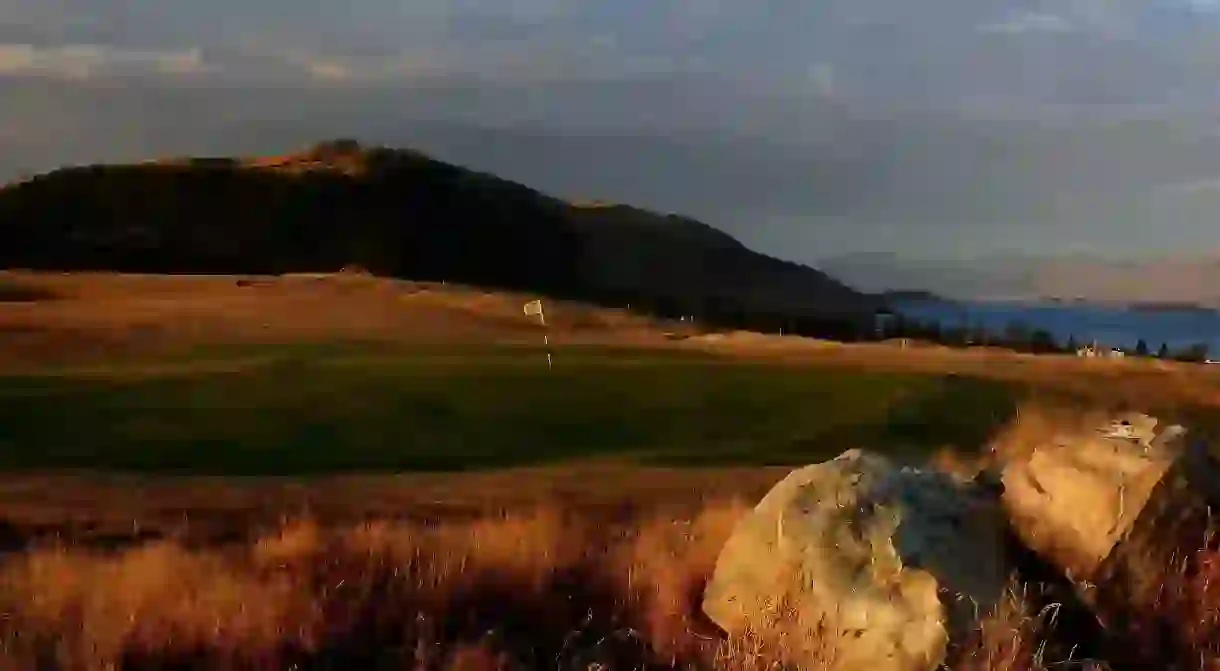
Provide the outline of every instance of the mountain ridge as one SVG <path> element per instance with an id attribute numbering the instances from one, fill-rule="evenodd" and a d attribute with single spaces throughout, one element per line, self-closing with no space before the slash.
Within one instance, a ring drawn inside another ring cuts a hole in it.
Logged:
<path id="1" fill-rule="evenodd" d="M 0 189 L 0 267 L 58 270 L 237 274 L 324 271 L 355 264 L 384 275 L 526 290 L 603 303 L 637 303 L 665 314 L 707 314 L 774 313 L 791 317 L 864 319 L 883 304 L 880 298 L 858 292 L 812 268 L 751 251 L 733 237 L 696 219 L 613 203 L 565 201 L 495 175 L 440 161 L 418 150 L 367 147 L 352 139 L 321 142 L 303 151 L 276 156 L 234 157 L 176 157 L 131 164 L 75 166 L 52 171 Z"/>
<path id="2" fill-rule="evenodd" d="M 1078 253 L 1064 256 L 1040 256 L 1027 254 L 997 255 L 982 259 L 939 260 L 909 259 L 896 254 L 864 253 L 822 258 L 820 267 L 834 277 L 862 291 L 879 293 L 895 291 L 926 291 L 957 300 L 1062 300 L 1129 305 L 1145 303 L 1189 303 L 1209 307 L 1220 307 L 1220 259 L 1203 256 L 1187 257 L 1158 256 L 1141 259 L 1115 259 Z"/>

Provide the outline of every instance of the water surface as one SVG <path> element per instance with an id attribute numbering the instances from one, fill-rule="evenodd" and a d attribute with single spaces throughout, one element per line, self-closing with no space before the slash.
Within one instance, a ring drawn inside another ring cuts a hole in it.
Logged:
<path id="1" fill-rule="evenodd" d="M 916 301 L 898 304 L 898 312 L 915 319 L 936 321 L 944 327 L 980 327 L 999 335 L 1012 324 L 1048 331 L 1062 344 L 1072 337 L 1081 343 L 1097 340 L 1100 345 L 1133 349 L 1141 338 L 1154 353 L 1163 343 L 1173 350 L 1205 342 L 1213 355 L 1220 352 L 1220 312 L 1190 309 L 1149 311 L 1085 304 L 994 302 L 967 302 L 949 303 Z"/>

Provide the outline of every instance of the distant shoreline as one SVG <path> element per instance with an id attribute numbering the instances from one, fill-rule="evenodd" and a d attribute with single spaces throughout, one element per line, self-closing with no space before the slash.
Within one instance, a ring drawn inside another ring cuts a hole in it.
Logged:
<path id="1" fill-rule="evenodd" d="M 1034 308 L 1069 309 L 1091 308 L 1109 310 L 1119 310 L 1143 313 L 1171 313 L 1220 314 L 1220 309 L 1187 301 L 1131 301 L 1091 300 L 1083 298 L 1043 297 L 984 297 L 968 299 L 952 299 L 922 291 L 899 291 L 883 293 L 884 298 L 899 304 L 937 304 L 951 306 L 987 305 Z"/>
<path id="2" fill-rule="evenodd" d="M 1153 313 L 1162 312 L 1179 312 L 1209 314 L 1213 314 L 1218 311 L 1214 308 L 1209 307 L 1190 302 L 1170 302 L 1160 301 L 1158 302 L 1143 302 L 1131 303 L 1127 305 L 1127 309 L 1139 312 L 1149 312 Z"/>
<path id="3" fill-rule="evenodd" d="M 888 290 L 880 293 L 879 296 L 884 300 L 888 302 L 890 301 L 912 303 L 916 302 L 927 303 L 934 303 L 950 305 L 959 303 L 959 301 L 941 296 L 931 292 L 920 290 Z"/>

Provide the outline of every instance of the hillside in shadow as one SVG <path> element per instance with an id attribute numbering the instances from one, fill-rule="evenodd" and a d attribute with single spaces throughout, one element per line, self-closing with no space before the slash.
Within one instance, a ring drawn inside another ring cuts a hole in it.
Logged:
<path id="1" fill-rule="evenodd" d="M 824 324 L 861 323 L 880 303 L 811 268 L 752 252 L 726 234 L 695 220 L 618 205 L 565 202 L 512 182 L 433 159 L 416 151 L 364 147 L 351 140 L 336 140 L 284 157 L 171 159 L 132 165 L 96 165 L 61 169 L 0 189 L 0 267 L 54 270 L 103 270 L 157 273 L 269 273 L 331 271 L 356 264 L 380 275 L 542 292 L 551 296 L 622 305 L 667 315 L 695 314 L 710 322 L 738 326 L 763 321 L 811 319 Z"/>

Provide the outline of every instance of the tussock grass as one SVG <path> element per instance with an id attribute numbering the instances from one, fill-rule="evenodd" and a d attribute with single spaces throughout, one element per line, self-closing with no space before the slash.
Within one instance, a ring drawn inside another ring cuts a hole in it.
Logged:
<path id="1" fill-rule="evenodd" d="M 743 507 L 735 502 L 714 502 L 692 519 L 676 520 L 660 515 L 631 524 L 607 525 L 567 514 L 558 507 L 456 523 L 373 522 L 341 529 L 325 529 L 307 519 L 294 521 L 244 547 L 187 550 L 167 541 L 107 554 L 66 547 L 41 548 L 7 559 L 0 570 L 0 606 L 10 617 L 0 622 L 5 639 L 3 668 L 34 669 L 162 668 L 186 661 L 208 668 L 365 668 L 511 669 L 541 668 L 559 659 L 566 664 L 609 664 L 614 668 L 745 668 L 728 663 L 749 651 L 721 642 L 715 630 L 696 616 L 698 598 L 718 552 Z"/>
<path id="2" fill-rule="evenodd" d="M 741 501 L 715 500 L 691 517 L 679 518 L 661 511 L 618 524 L 574 514 L 559 506 L 465 521 L 402 522 L 380 521 L 328 529 L 308 519 L 295 520 L 247 545 L 194 549 L 163 541 L 107 554 L 74 547 L 45 547 L 9 557 L 0 564 L 1 668 L 16 670 L 386 668 L 480 671 L 528 669 L 688 669 L 694 671 L 761 671 L 790 656 L 791 650 L 769 649 L 749 636 L 728 640 L 698 614 L 698 602 L 721 545 L 746 507 Z M 1058 668 L 1134 668 L 1115 658 L 1113 666 L 1090 666 L 1090 660 L 1052 657 L 1048 650 L 1071 650 L 1071 641 L 1046 642 L 1072 633 L 1057 628 L 1058 606 L 1014 586 L 1000 611 L 983 621 L 951 657 L 954 671 L 1051 671 Z M 1175 623 L 1181 630 L 1161 653 L 1167 664 L 1193 658 L 1203 670 L 1220 660 L 1220 581 L 1216 548 L 1204 545 L 1189 567 L 1167 568 L 1157 606 L 1133 615 L 1131 622 Z M 839 670 L 831 645 L 802 639 L 790 646 L 823 646 L 826 663 L 819 671 Z M 1111 633 L 1124 638 L 1141 635 L 1135 630 Z"/>

